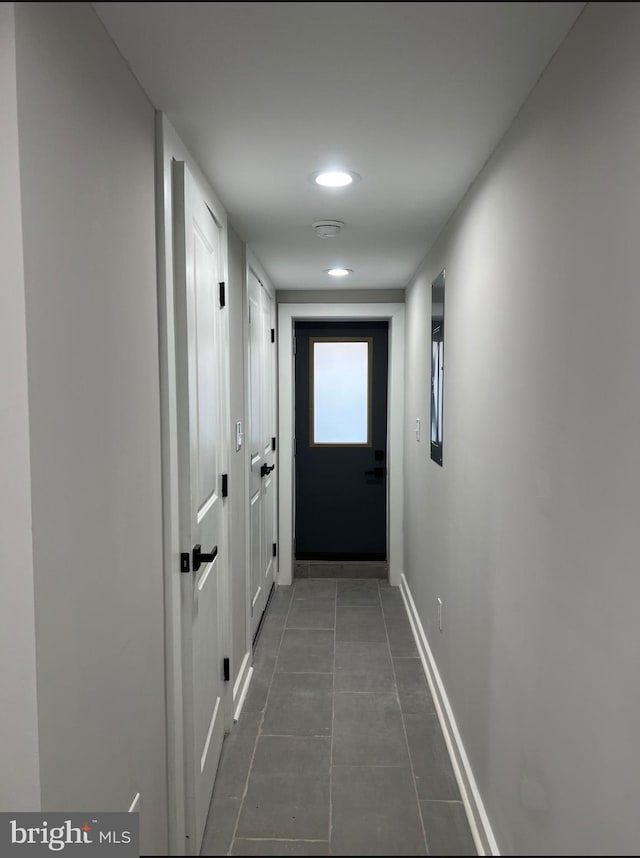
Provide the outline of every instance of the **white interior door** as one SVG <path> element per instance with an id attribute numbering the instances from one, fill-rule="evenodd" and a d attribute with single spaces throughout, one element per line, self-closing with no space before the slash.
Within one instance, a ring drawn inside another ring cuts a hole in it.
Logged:
<path id="1" fill-rule="evenodd" d="M 262 415 L 262 447 L 263 459 L 267 466 L 268 471 L 262 480 L 262 515 L 263 519 L 262 550 L 262 572 L 263 588 L 267 599 L 275 580 L 276 558 L 277 548 L 275 522 L 276 496 L 276 450 L 277 446 L 275 417 L 276 409 L 275 311 L 274 300 L 261 284 L 262 319 L 263 341 L 264 345 Z"/>
<path id="2" fill-rule="evenodd" d="M 227 452 L 225 401 L 226 395 L 223 324 L 218 285 L 221 278 L 220 230 L 184 163 L 174 162 L 174 222 L 176 349 L 179 457 L 182 617 L 186 790 L 186 829 L 189 854 L 199 854 L 224 734 L 222 635 L 224 580 L 226 565 L 226 512 L 221 493 L 221 479 Z"/>
<path id="3" fill-rule="evenodd" d="M 248 278 L 249 320 L 249 451 L 251 464 L 250 479 L 250 571 L 252 618 L 252 634 L 257 631 L 275 576 L 275 493 L 276 489 L 274 440 L 276 435 L 275 420 L 275 343 L 272 339 L 272 332 L 275 328 L 275 312 L 273 299 L 262 285 L 251 269 Z"/>

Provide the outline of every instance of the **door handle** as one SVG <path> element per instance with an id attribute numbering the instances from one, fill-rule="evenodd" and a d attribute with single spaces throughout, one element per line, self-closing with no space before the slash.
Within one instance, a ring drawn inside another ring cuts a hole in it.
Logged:
<path id="1" fill-rule="evenodd" d="M 265 462 L 261 467 L 260 473 L 261 477 L 265 477 L 275 469 L 275 464 L 268 466 Z"/>
<path id="2" fill-rule="evenodd" d="M 380 478 L 384 477 L 384 467 L 375 467 L 371 470 L 365 471 L 365 475 L 370 475 L 375 477 Z"/>
<path id="3" fill-rule="evenodd" d="M 198 571 L 202 564 L 212 562 L 216 558 L 218 551 L 217 545 L 213 547 L 212 552 L 209 554 L 202 553 L 201 544 L 198 544 L 194 546 L 192 554 L 192 560 L 193 572 Z"/>

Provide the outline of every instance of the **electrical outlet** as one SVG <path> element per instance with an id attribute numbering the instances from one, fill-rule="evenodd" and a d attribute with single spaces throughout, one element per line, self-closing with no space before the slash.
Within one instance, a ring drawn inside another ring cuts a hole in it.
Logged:
<path id="1" fill-rule="evenodd" d="M 441 598 L 437 596 L 438 615 L 438 619 L 439 631 L 442 632 L 443 630 L 443 621 L 442 617 L 443 609 L 443 603 Z"/>

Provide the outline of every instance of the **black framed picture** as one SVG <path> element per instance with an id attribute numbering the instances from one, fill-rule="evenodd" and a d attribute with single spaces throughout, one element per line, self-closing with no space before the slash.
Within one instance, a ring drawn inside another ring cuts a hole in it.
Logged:
<path id="1" fill-rule="evenodd" d="M 432 283 L 431 326 L 432 333 L 431 352 L 431 434 L 430 439 L 431 459 L 442 467 L 443 461 L 443 393 L 444 371 L 444 317 L 445 295 L 445 271 L 444 268 Z"/>

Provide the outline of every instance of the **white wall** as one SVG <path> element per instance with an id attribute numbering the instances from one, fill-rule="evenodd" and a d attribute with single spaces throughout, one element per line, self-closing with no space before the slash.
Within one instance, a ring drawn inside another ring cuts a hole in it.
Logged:
<path id="1" fill-rule="evenodd" d="M 154 111 L 88 4 L 20 3 L 16 12 L 18 104 L 23 210 L 36 605 L 36 628 L 42 805 L 45 810 L 127 810 L 137 793 L 141 794 L 141 840 L 143 854 L 167 852 L 167 825 L 158 328 L 154 202 Z"/>
<path id="2" fill-rule="evenodd" d="M 2 260 L 2 287 L 0 291 L 0 398 L 2 402 L 2 418 L 0 422 L 0 576 L 2 591 L 0 602 L 0 753 L 0 811 L 40 809 L 40 796 L 35 659 L 35 630 L 27 377 L 25 306 L 18 143 L 14 10 L 12 3 L 1 3 L 0 8 L 0 183 L 0 256 Z"/>
<path id="3" fill-rule="evenodd" d="M 277 303 L 324 303 L 328 301 L 335 303 L 403 303 L 405 299 L 404 289 L 368 290 L 342 289 L 322 290 L 301 290 L 278 290 L 276 294 Z"/>
<path id="4" fill-rule="evenodd" d="M 418 273 L 407 294 L 406 515 L 406 572 L 502 854 L 636 854 L 640 838 L 637 786 L 640 782 L 639 571 L 640 471 L 640 292 L 638 288 L 640 203 L 640 5 L 596 2 L 588 5 L 511 128 Z M 430 462 L 428 437 L 417 443 L 412 431 L 418 416 L 428 428 L 430 283 L 446 267 L 444 437 L 444 468 Z M 436 597 L 444 599 L 444 631 L 437 632 Z"/>

